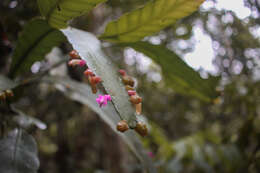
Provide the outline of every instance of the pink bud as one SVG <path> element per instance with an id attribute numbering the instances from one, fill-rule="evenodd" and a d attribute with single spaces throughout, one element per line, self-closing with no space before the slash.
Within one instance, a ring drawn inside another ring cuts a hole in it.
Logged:
<path id="1" fill-rule="evenodd" d="M 122 76 L 126 75 L 126 71 L 122 69 L 120 69 L 119 72 Z"/>
<path id="2" fill-rule="evenodd" d="M 132 90 L 128 90 L 128 95 L 131 96 L 136 94 L 136 91 Z"/>
<path id="3" fill-rule="evenodd" d="M 82 67 L 86 65 L 86 64 L 85 60 L 80 60 L 79 65 Z"/>

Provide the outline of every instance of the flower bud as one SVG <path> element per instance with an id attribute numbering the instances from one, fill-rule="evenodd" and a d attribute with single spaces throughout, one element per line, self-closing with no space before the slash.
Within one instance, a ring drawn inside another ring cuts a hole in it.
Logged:
<path id="1" fill-rule="evenodd" d="M 125 85 L 125 89 L 128 91 L 129 90 L 134 90 L 134 88 L 129 85 Z"/>
<path id="2" fill-rule="evenodd" d="M 6 97 L 13 97 L 14 95 L 12 91 L 13 90 L 6 90 L 5 93 Z"/>
<path id="3" fill-rule="evenodd" d="M 146 124 L 142 122 L 139 122 L 136 124 L 135 131 L 143 137 L 147 135 L 148 134 L 148 130 Z"/>
<path id="4" fill-rule="evenodd" d="M 139 115 L 141 115 L 142 111 L 142 103 L 137 104 L 135 106 L 136 110 L 136 114 Z"/>
<path id="5" fill-rule="evenodd" d="M 119 121 L 117 125 L 117 129 L 118 131 L 123 132 L 127 131 L 129 128 L 128 124 L 127 124 L 126 120 L 121 120 L 123 121 Z"/>
<path id="6" fill-rule="evenodd" d="M 131 96 L 130 95 L 130 99 L 131 103 L 136 104 L 138 104 L 142 102 L 142 98 L 136 94 Z"/>
<path id="7" fill-rule="evenodd" d="M 89 69 L 88 69 L 84 71 L 84 75 L 87 76 L 94 76 L 94 73 Z"/>
<path id="8" fill-rule="evenodd" d="M 132 90 L 128 90 L 128 95 L 131 96 L 136 94 L 136 91 Z"/>
<path id="9" fill-rule="evenodd" d="M 124 75 L 122 79 L 123 83 L 126 85 L 130 85 L 132 88 L 134 85 L 134 80 L 132 79 L 133 78 L 127 75 Z"/>
<path id="10" fill-rule="evenodd" d="M 69 55 L 71 58 L 72 59 L 79 59 L 80 57 L 77 51 L 76 50 L 72 50 L 69 54 Z"/>
<path id="11" fill-rule="evenodd" d="M 120 69 L 119 72 L 122 76 L 125 76 L 126 75 L 126 71 L 122 69 Z"/>
<path id="12" fill-rule="evenodd" d="M 101 78 L 97 76 L 93 76 L 91 79 L 91 83 L 92 82 L 96 84 L 100 82 L 101 82 Z"/>
<path id="13" fill-rule="evenodd" d="M 6 99 L 6 93 L 5 92 L 1 92 L 0 95 L 0 100 L 5 101 Z"/>

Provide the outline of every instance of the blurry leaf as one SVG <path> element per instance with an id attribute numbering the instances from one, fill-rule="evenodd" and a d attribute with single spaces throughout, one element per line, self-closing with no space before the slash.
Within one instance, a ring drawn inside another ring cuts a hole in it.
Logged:
<path id="1" fill-rule="evenodd" d="M 19 73 L 25 72 L 30 70 L 31 66 L 35 61 L 39 61 L 42 60 L 47 53 L 50 52 L 53 47 L 58 45 L 62 42 L 66 40 L 62 33 L 59 31 L 50 27 L 47 23 L 46 21 L 39 19 L 35 19 L 26 24 L 20 36 L 15 50 L 12 58 L 12 62 L 10 72 L 10 76 L 13 77 Z"/>
<path id="2" fill-rule="evenodd" d="M 107 26 L 104 34 L 100 36 L 103 39 L 116 42 L 135 42 L 140 40 L 145 37 L 156 33 L 168 26 L 176 22 L 177 20 L 189 15 L 195 11 L 196 11 L 199 6 L 205 0 L 155 0 L 153 1 L 149 1 L 144 7 L 123 15 L 118 20 L 110 22 Z"/>
<path id="3" fill-rule="evenodd" d="M 56 88 L 57 88 L 61 91 L 68 97 L 73 100 L 77 101 L 88 106 L 95 112 L 119 135 L 120 135 L 129 147 L 134 153 L 142 162 L 150 173 L 152 173 L 156 172 L 154 167 L 151 161 L 148 157 L 144 150 L 144 149 L 140 141 L 137 137 L 135 132 L 131 130 L 126 131 L 128 132 L 123 133 L 119 132 L 116 130 L 116 126 L 118 122 L 120 119 L 118 115 L 118 113 L 112 103 L 109 102 L 105 107 L 100 108 L 96 101 L 95 102 L 96 97 L 92 92 L 90 87 L 88 85 L 71 80 L 71 79 L 59 77 L 46 77 L 45 76 L 44 81 L 56 84 Z M 97 94 L 104 94 L 99 92 L 98 92 Z"/>
<path id="4" fill-rule="evenodd" d="M 66 28 L 67 26 L 67 22 L 72 19 L 78 16 L 80 16 L 88 12 L 92 9 L 98 4 L 107 1 L 105 0 L 62 0 L 64 1 L 58 0 L 38 0 L 38 5 L 41 13 L 46 19 L 51 26 L 59 29 L 62 28 Z"/>
<path id="5" fill-rule="evenodd" d="M 204 101 L 209 102 L 216 98 L 218 94 L 215 89 L 218 81 L 218 78 L 203 79 L 200 76 L 200 74 L 187 65 L 180 57 L 173 52 L 163 46 L 159 45 L 153 45 L 147 42 L 139 42 L 135 43 L 127 43 L 121 45 L 133 47 L 137 51 L 144 53 L 145 55 L 149 57 L 155 62 L 161 66 L 165 81 L 167 85 L 175 90 L 175 91 L 185 95 L 192 96 L 199 98 Z"/>
<path id="6" fill-rule="evenodd" d="M 15 87 L 16 87 L 17 84 L 15 82 L 8 78 L 2 75 L 0 75 L 0 92 L 3 91 L 8 90 L 6 89 L 11 89 Z"/>
<path id="7" fill-rule="evenodd" d="M 39 120 L 33 117 L 29 116 L 25 114 L 21 111 L 12 107 L 12 110 L 15 111 L 18 115 L 13 117 L 14 122 L 18 124 L 20 127 L 25 129 L 30 127 L 30 126 L 34 125 L 38 128 L 42 130 L 45 130 L 47 128 L 46 124 Z"/>
<path id="8" fill-rule="evenodd" d="M 1 140 L 0 141 L 0 172 L 3 173 L 36 173 L 40 165 L 39 160 L 37 156 L 37 145 L 33 137 L 22 130 L 15 129 L 8 134 L 9 135 Z"/>
<path id="9" fill-rule="evenodd" d="M 73 28 L 69 28 L 61 31 L 67 36 L 68 41 L 72 44 L 73 47 L 86 62 L 88 66 L 96 75 L 101 77 L 103 86 L 108 94 L 110 94 L 115 107 L 118 112 L 121 119 L 127 120 L 130 126 L 135 126 L 136 122 L 135 110 L 133 109 L 132 105 L 129 100 L 129 97 L 122 82 L 117 69 L 112 63 L 110 59 L 104 54 L 101 48 L 101 44 L 99 40 L 95 36 L 90 33 L 80 30 Z"/>

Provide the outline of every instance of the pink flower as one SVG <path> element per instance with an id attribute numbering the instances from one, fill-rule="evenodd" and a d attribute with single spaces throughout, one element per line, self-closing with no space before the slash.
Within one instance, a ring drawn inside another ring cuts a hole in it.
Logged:
<path id="1" fill-rule="evenodd" d="M 110 95 L 103 95 L 105 96 L 100 95 L 98 96 L 100 97 L 96 98 L 96 102 L 98 103 L 100 107 L 107 105 L 107 102 L 112 100 Z"/>

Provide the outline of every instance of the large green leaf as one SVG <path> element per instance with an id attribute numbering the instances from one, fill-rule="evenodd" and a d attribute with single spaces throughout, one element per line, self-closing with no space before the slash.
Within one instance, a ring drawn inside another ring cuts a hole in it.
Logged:
<path id="1" fill-rule="evenodd" d="M 75 17 L 83 15 L 83 14 L 88 12 L 92 9 L 98 4 L 107 1 L 105 0 L 38 0 L 38 5 L 40 9 L 41 14 L 45 17 L 50 25 L 58 29 L 67 27 L 67 22 Z"/>
<path id="2" fill-rule="evenodd" d="M 104 54 L 101 48 L 101 44 L 99 40 L 95 36 L 90 33 L 80 30 L 73 28 L 69 28 L 61 31 L 67 36 L 68 41 L 72 44 L 73 48 L 78 51 L 80 56 L 85 60 L 89 68 L 97 75 L 101 77 L 102 83 L 108 94 L 110 94 L 112 98 L 112 102 L 114 103 L 115 107 L 118 112 L 121 119 L 127 120 L 131 126 L 135 126 L 136 120 L 135 111 L 129 100 L 129 97 L 122 82 L 119 76 L 117 68 L 113 64 L 109 58 Z"/>
<path id="3" fill-rule="evenodd" d="M 151 0 L 142 8 L 135 10 L 120 17 L 119 19 L 108 24 L 103 35 L 101 35 L 101 38 L 106 40 L 118 42 L 133 42 L 138 41 L 145 37 L 156 33 L 177 21 L 177 20 L 186 16 L 197 10 L 198 6 L 205 0 Z"/>
<path id="4" fill-rule="evenodd" d="M 120 116 L 119 118 L 118 113 L 112 103 L 107 103 L 109 104 L 102 108 L 101 109 L 98 105 L 95 100 L 96 99 L 96 95 L 92 94 L 91 88 L 87 85 L 79 82 L 77 82 L 68 78 L 60 77 L 45 77 L 43 80 L 46 82 L 53 84 L 56 84 L 57 89 L 58 89 L 63 92 L 66 96 L 73 100 L 77 101 L 89 107 L 99 115 L 116 133 L 122 137 L 122 138 L 133 152 L 142 162 L 146 168 L 151 173 L 152 173 L 156 172 L 152 162 L 151 161 L 147 156 L 142 145 L 135 132 L 133 131 L 128 130 L 127 132 L 123 133 L 117 131 L 116 129 L 116 125 L 119 120 L 120 122 Z M 103 94 L 99 90 L 97 94 Z"/>
<path id="5" fill-rule="evenodd" d="M 209 102 L 216 98 L 218 94 L 215 89 L 218 81 L 217 78 L 203 79 L 201 78 L 199 73 L 195 71 L 190 67 L 177 55 L 173 52 L 163 46 L 159 45 L 153 45 L 147 42 L 138 42 L 134 43 L 121 44 L 123 45 L 131 47 L 138 51 L 143 53 L 161 66 L 165 81 L 168 86 L 173 88 L 175 91 L 185 95 L 189 95 L 197 97 L 207 102 Z"/>
<path id="6" fill-rule="evenodd" d="M 31 66 L 35 61 L 43 59 L 46 53 L 50 52 L 53 47 L 58 45 L 62 42 L 66 40 L 66 39 L 62 33 L 58 30 L 52 28 L 48 25 L 46 21 L 40 19 L 36 19 L 31 21 L 25 26 L 23 31 L 20 36 L 16 47 L 12 58 L 12 62 L 10 72 L 10 76 L 13 77 L 19 73 L 25 72 L 30 70 Z"/>
<path id="7" fill-rule="evenodd" d="M 38 169 L 40 164 L 37 155 L 37 145 L 33 137 L 28 134 L 24 131 L 20 129 L 16 129 L 7 134 L 9 135 L 1 140 L 0 141 L 0 172 L 3 173 L 36 173 Z"/>

